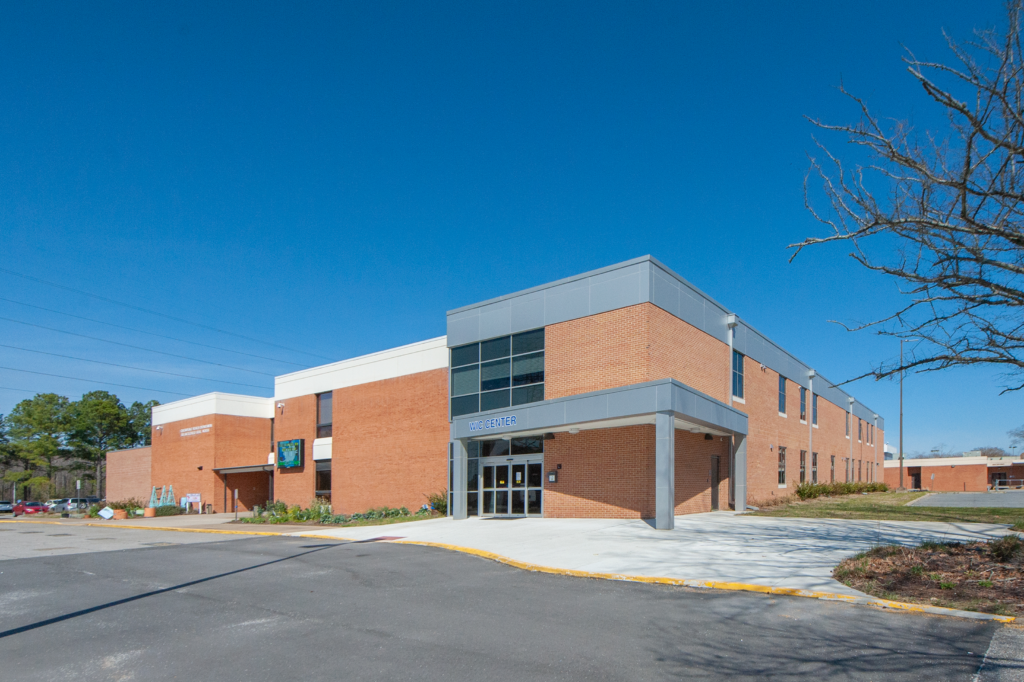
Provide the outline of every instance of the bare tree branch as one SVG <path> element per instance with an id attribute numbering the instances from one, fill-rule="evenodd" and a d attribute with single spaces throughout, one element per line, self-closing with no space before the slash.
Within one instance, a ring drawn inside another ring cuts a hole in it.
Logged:
<path id="1" fill-rule="evenodd" d="M 839 90 L 859 108 L 860 120 L 853 125 L 838 125 L 807 119 L 826 134 L 839 134 L 867 155 L 867 162 L 848 164 L 815 138 L 821 161 L 812 156 L 804 185 L 805 206 L 827 232 L 791 245 L 793 260 L 806 247 L 842 241 L 852 245 L 850 257 L 864 267 L 892 278 L 909 301 L 895 312 L 869 323 L 842 326 L 851 331 L 871 330 L 880 335 L 917 341 L 910 358 L 882 362 L 861 377 L 887 378 L 909 371 L 928 372 L 961 366 L 986 365 L 1003 368 L 1004 392 L 1024 389 L 1024 47 L 1021 24 L 1023 0 L 1009 0 L 1005 31 L 979 30 L 972 41 L 962 45 L 945 35 L 956 64 L 921 61 L 909 49 L 904 59 L 909 72 L 930 99 L 945 112 L 950 127 L 941 135 L 917 133 L 907 121 L 878 118 L 864 101 L 840 85 Z M 816 207 L 811 198 L 812 180 L 819 184 L 827 210 Z"/>

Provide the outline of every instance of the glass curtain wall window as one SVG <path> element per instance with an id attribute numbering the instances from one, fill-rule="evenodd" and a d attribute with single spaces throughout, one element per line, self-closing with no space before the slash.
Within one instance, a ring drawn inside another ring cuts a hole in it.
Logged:
<path id="1" fill-rule="evenodd" d="M 332 412 L 333 392 L 317 394 L 317 423 L 316 438 L 325 438 L 332 437 Z"/>
<path id="2" fill-rule="evenodd" d="M 450 354 L 450 375 L 451 417 L 541 401 L 544 399 L 544 328 L 452 348 Z"/>
<path id="3" fill-rule="evenodd" d="M 786 414 L 786 380 L 784 376 L 780 375 L 779 378 L 779 399 L 778 410 L 780 414 Z"/>
<path id="4" fill-rule="evenodd" d="M 744 355 L 734 350 L 732 361 L 732 396 L 743 399 L 744 395 Z"/>
<path id="5" fill-rule="evenodd" d="M 800 387 L 800 421 L 805 422 L 807 417 L 806 410 L 807 407 L 806 402 L 806 394 L 807 392 L 806 388 Z"/>
<path id="6" fill-rule="evenodd" d="M 786 447 L 779 447 L 778 462 L 778 483 L 780 486 L 786 484 Z"/>

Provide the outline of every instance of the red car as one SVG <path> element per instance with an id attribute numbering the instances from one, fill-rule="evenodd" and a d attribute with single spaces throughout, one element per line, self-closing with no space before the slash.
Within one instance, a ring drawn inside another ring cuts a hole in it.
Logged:
<path id="1" fill-rule="evenodd" d="M 25 515 L 46 512 L 47 508 L 44 504 L 34 501 L 22 501 L 13 506 L 13 514 L 16 518 L 20 513 Z"/>

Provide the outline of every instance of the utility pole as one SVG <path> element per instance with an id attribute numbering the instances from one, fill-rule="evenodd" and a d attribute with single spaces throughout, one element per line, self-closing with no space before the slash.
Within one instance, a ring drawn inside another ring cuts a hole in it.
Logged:
<path id="1" fill-rule="evenodd" d="M 900 362 L 901 368 L 899 390 L 900 396 L 899 433 L 899 462 L 900 470 L 899 489 L 904 489 L 904 461 L 903 438 L 903 379 L 905 372 L 903 368 L 903 344 L 906 339 L 900 339 Z"/>

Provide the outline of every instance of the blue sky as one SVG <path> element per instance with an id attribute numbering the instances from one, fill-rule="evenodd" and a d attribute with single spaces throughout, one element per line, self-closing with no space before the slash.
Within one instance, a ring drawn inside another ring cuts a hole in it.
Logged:
<path id="1" fill-rule="evenodd" d="M 922 128 L 941 124 L 900 63 L 904 45 L 926 58 L 947 60 L 941 30 L 961 38 L 1001 20 L 1001 2 L 587 3 L 7 3 L 0 10 L 0 268 L 160 312 L 163 317 L 0 272 L 0 366 L 142 387 L 124 388 L 0 369 L 0 414 L 37 390 L 74 396 L 103 387 L 127 400 L 170 399 L 215 390 L 270 395 L 273 375 L 444 334 L 445 310 L 649 253 L 654 255 L 833 381 L 855 376 L 899 351 L 894 342 L 844 331 L 827 320 L 863 321 L 899 303 L 894 285 L 853 265 L 842 246 L 807 251 L 790 265 L 786 245 L 822 231 L 803 207 L 802 185 L 814 131 L 804 115 L 849 123 L 857 114 L 834 89 L 842 81 L 880 113 L 910 119 Z M 1006 430 L 1024 423 L 1024 394 L 1000 395 L 997 372 L 977 369 L 911 376 L 905 381 L 907 451 L 1007 444 Z M 887 419 L 889 442 L 897 438 L 898 385 L 861 380 L 849 390 Z M 10 346 L 211 379 L 203 381 L 43 355 Z M 164 355 L 20 324 L 10 319 L 161 351 Z M 193 342 L 189 344 L 92 322 L 82 317 Z M 241 336 L 178 322 L 171 316 Z"/>

